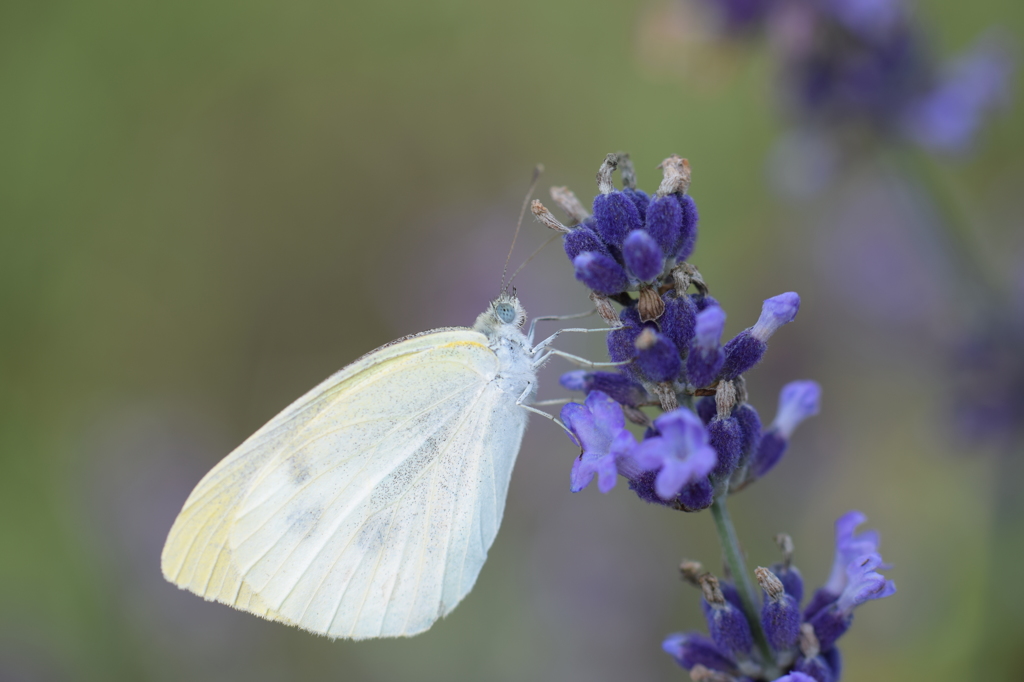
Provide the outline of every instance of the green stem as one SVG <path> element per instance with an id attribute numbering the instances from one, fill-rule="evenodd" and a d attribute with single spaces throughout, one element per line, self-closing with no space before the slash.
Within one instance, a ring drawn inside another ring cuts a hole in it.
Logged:
<path id="1" fill-rule="evenodd" d="M 712 503 L 711 510 L 724 554 L 726 563 L 740 598 L 744 612 L 761 655 L 767 679 L 775 679 L 779 674 L 775 662 L 775 657 L 761 626 L 754 587 L 747 569 L 737 536 L 726 506 L 727 495 L 724 493 Z"/>

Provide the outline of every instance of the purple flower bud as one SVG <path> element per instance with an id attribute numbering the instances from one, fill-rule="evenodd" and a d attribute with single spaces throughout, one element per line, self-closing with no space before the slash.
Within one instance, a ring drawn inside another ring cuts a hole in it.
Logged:
<path id="1" fill-rule="evenodd" d="M 742 611 L 743 607 L 742 600 L 739 595 L 738 591 L 733 583 L 728 581 L 723 580 L 718 583 L 725 599 L 736 608 Z"/>
<path id="2" fill-rule="evenodd" d="M 675 252 L 676 259 L 683 262 L 693 253 L 698 232 L 699 213 L 692 197 L 685 194 L 676 194 L 682 213 L 682 220 L 680 230 L 680 235 Z"/>
<path id="3" fill-rule="evenodd" d="M 686 364 L 687 381 L 696 387 L 703 387 L 712 383 L 719 373 L 725 361 L 725 353 L 720 344 L 721 335 L 724 328 L 726 315 L 719 306 L 707 307 L 696 315 L 695 330 Z"/>
<path id="4" fill-rule="evenodd" d="M 840 680 L 842 671 L 842 657 L 838 648 L 834 646 L 831 648 L 822 652 L 821 656 L 825 661 L 827 665 L 831 668 L 834 677 L 833 679 L 837 682 Z"/>
<path id="5" fill-rule="evenodd" d="M 702 665 L 709 669 L 724 672 L 732 672 L 736 666 L 729 656 L 725 653 L 710 639 L 698 633 L 674 633 L 665 638 L 662 644 L 663 650 L 667 653 L 682 667 L 688 670 L 697 665 Z"/>
<path id="6" fill-rule="evenodd" d="M 608 333 L 607 338 L 607 346 L 610 358 L 614 362 L 622 362 L 633 359 L 637 354 L 635 343 L 637 337 L 645 327 L 640 320 L 639 313 L 634 305 L 623 309 L 620 313 L 619 318 L 622 326 Z"/>
<path id="7" fill-rule="evenodd" d="M 767 340 L 780 326 L 793 320 L 799 308 L 800 300 L 796 293 L 788 292 L 764 301 L 761 314 L 756 324 L 733 338 L 725 347 L 726 359 L 722 374 L 723 379 L 733 379 L 749 370 L 761 360 L 767 347 Z"/>
<path id="8" fill-rule="evenodd" d="M 758 478 L 764 475 L 776 465 L 787 449 L 789 440 L 798 425 L 807 417 L 817 414 L 820 408 L 820 385 L 813 381 L 794 381 L 785 385 L 780 393 L 778 411 L 771 427 L 763 434 L 756 454 L 751 465 L 752 477 Z"/>
<path id="9" fill-rule="evenodd" d="M 710 507 L 714 501 L 714 487 L 707 476 L 697 481 L 692 482 L 684 486 L 678 495 L 678 500 L 683 507 L 688 511 L 699 511 Z"/>
<path id="10" fill-rule="evenodd" d="M 726 380 L 732 380 L 750 369 L 760 361 L 767 348 L 767 344 L 753 337 L 749 329 L 741 332 L 727 343 L 724 349 L 726 358 L 720 376 Z M 577 279 L 581 278 L 577 273 Z"/>
<path id="11" fill-rule="evenodd" d="M 778 652 L 786 651 L 795 647 L 799 639 L 801 619 L 799 607 L 795 599 L 786 593 L 783 584 L 780 579 L 767 569 L 759 567 L 755 571 L 759 583 L 765 595 L 764 605 L 762 609 L 761 620 L 764 631 L 769 643 Z"/>
<path id="12" fill-rule="evenodd" d="M 811 678 L 816 682 L 835 682 L 836 678 L 824 658 L 820 656 L 816 656 L 812 658 L 806 658 L 802 656 L 797 659 L 795 666 L 793 671 L 802 673 Z"/>
<path id="13" fill-rule="evenodd" d="M 654 382 L 661 382 L 672 381 L 679 375 L 682 365 L 677 347 L 668 337 L 655 331 L 650 328 L 646 328 L 638 335 L 635 341 L 637 351 L 636 364 L 647 378 Z"/>
<path id="14" fill-rule="evenodd" d="M 957 154 L 968 152 L 987 114 L 1008 100 L 1007 91 L 1012 78 L 1013 64 L 1005 46 L 991 39 L 982 41 L 955 60 L 944 76 L 931 91 L 909 106 L 905 115 L 904 126 L 909 137 L 926 149 L 935 152 Z"/>
<path id="15" fill-rule="evenodd" d="M 677 252 L 683 217 L 683 213 L 678 200 L 671 195 L 661 197 L 657 197 L 651 201 L 647 209 L 646 220 L 646 229 L 666 254 L 673 255 Z"/>
<path id="16" fill-rule="evenodd" d="M 597 476 L 599 490 L 605 494 L 615 486 L 618 459 L 629 455 L 636 446 L 636 441 L 630 432 L 625 429 L 625 420 L 621 406 L 604 393 L 595 390 L 588 395 L 583 405 L 572 403 L 565 405 L 561 412 L 561 418 L 583 451 L 574 462 L 571 477 L 571 492 L 578 492 L 584 488 Z"/>
<path id="17" fill-rule="evenodd" d="M 665 310 L 658 320 L 662 333 L 669 337 L 676 344 L 677 348 L 684 349 L 688 348 L 695 332 L 697 309 L 693 301 L 687 296 L 678 296 L 668 293 L 663 296 L 665 304 Z"/>
<path id="18" fill-rule="evenodd" d="M 807 418 L 818 414 L 820 410 L 821 386 L 815 381 L 804 380 L 791 382 L 785 385 L 780 393 L 779 407 L 772 426 L 787 440 L 791 438 L 797 426 Z"/>
<path id="19" fill-rule="evenodd" d="M 734 408 L 733 415 L 740 424 L 741 434 L 741 466 L 747 465 L 757 450 L 761 437 L 762 425 L 756 409 L 748 403 L 743 403 Z"/>
<path id="20" fill-rule="evenodd" d="M 655 480 L 655 491 L 662 500 L 670 500 L 676 497 L 685 484 L 705 478 L 715 466 L 716 456 L 708 441 L 708 434 L 703 424 L 695 414 L 686 408 L 679 408 L 655 418 L 654 425 L 660 435 L 648 438 L 638 445 L 633 454 L 635 459 L 642 468 L 649 471 L 657 470 L 658 474 Z"/>
<path id="21" fill-rule="evenodd" d="M 577 370 L 563 374 L 559 381 L 565 389 L 585 392 L 596 391 L 604 392 L 617 402 L 621 404 L 635 407 L 647 401 L 648 397 L 646 392 L 642 386 L 623 374 L 614 372 L 591 372 L 584 370 Z"/>
<path id="22" fill-rule="evenodd" d="M 698 312 L 702 311 L 709 307 L 714 306 L 720 307 L 720 305 L 716 299 L 709 295 L 705 294 L 695 293 L 690 296 Z"/>
<path id="23" fill-rule="evenodd" d="M 637 279 L 648 282 L 652 281 L 659 276 L 664 268 L 664 256 L 661 249 L 651 235 L 642 230 L 634 230 L 628 234 L 622 245 L 622 254 L 627 267 Z"/>
<path id="24" fill-rule="evenodd" d="M 635 203 L 629 196 L 619 191 L 613 191 L 606 194 L 600 194 L 594 198 L 593 210 L 597 231 L 605 243 L 613 246 L 620 247 L 629 231 L 643 228 L 643 222 Z"/>
<path id="25" fill-rule="evenodd" d="M 621 191 L 632 200 L 639 213 L 641 220 L 646 221 L 646 217 L 650 200 L 647 194 L 642 190 L 631 188 L 626 188 Z"/>
<path id="26" fill-rule="evenodd" d="M 585 392 L 589 392 L 588 383 L 590 373 L 585 370 L 577 370 L 562 374 L 559 380 L 560 385 L 568 390 Z"/>
<path id="27" fill-rule="evenodd" d="M 742 434 L 738 421 L 732 417 L 723 419 L 716 416 L 707 426 L 709 441 L 717 456 L 717 463 L 712 473 L 713 480 L 727 480 L 735 469 L 739 462 L 742 439 Z"/>
<path id="28" fill-rule="evenodd" d="M 588 251 L 580 254 L 573 261 L 576 279 L 582 282 L 589 288 L 598 293 L 606 295 L 612 295 L 623 292 L 629 284 L 624 270 L 612 257 L 598 252 Z"/>
<path id="29" fill-rule="evenodd" d="M 648 503 L 671 507 L 675 500 L 664 500 L 659 497 L 655 491 L 655 483 L 658 472 L 650 471 L 644 471 L 636 464 L 634 459 L 633 461 L 636 471 L 628 473 L 621 471 L 629 481 L 630 490 L 634 491 L 639 498 Z"/>
<path id="30" fill-rule="evenodd" d="M 564 251 L 571 261 L 575 261 L 576 257 L 585 252 L 592 252 L 610 256 L 609 250 L 590 226 L 594 223 L 589 219 L 584 224 L 571 228 L 569 232 L 564 235 L 563 242 Z"/>
<path id="31" fill-rule="evenodd" d="M 795 566 L 782 563 L 778 563 L 771 566 L 771 570 L 779 579 L 783 583 L 786 593 L 794 599 L 799 606 L 804 595 L 804 585 L 801 573 Z"/>
<path id="32" fill-rule="evenodd" d="M 749 624 L 741 610 L 725 599 L 716 579 L 710 575 L 701 578 L 701 585 L 704 596 L 703 604 L 709 631 L 713 640 L 720 649 L 732 655 L 747 655 L 754 644 Z"/>
<path id="33" fill-rule="evenodd" d="M 696 407 L 696 411 L 705 425 L 709 424 L 713 418 L 717 415 L 717 404 L 714 396 L 702 396 L 697 402 Z"/>
<path id="34" fill-rule="evenodd" d="M 758 320 L 750 330 L 752 337 L 766 343 L 778 328 L 794 319 L 800 307 L 800 296 L 794 292 L 788 292 L 768 299 L 764 301 L 761 314 Z"/>

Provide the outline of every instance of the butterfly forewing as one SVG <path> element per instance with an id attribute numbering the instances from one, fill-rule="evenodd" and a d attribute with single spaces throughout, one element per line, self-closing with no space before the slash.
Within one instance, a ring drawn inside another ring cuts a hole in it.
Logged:
<path id="1" fill-rule="evenodd" d="M 498 360 L 482 334 L 466 329 L 433 331 L 380 349 L 327 380 L 272 420 L 207 475 L 194 492 L 172 530 L 164 556 L 164 570 L 169 579 L 201 595 L 330 636 L 361 637 L 409 635 L 423 630 L 453 607 L 471 589 L 498 528 L 513 464 L 527 417 L 513 397 L 497 388 Z"/>

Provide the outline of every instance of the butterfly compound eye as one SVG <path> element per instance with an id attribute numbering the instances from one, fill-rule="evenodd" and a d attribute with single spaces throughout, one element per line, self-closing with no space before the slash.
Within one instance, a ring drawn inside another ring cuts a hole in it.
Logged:
<path id="1" fill-rule="evenodd" d="M 507 324 L 511 324 L 516 320 L 517 314 L 515 308 L 510 303 L 502 302 L 495 305 L 495 314 L 501 321 Z"/>

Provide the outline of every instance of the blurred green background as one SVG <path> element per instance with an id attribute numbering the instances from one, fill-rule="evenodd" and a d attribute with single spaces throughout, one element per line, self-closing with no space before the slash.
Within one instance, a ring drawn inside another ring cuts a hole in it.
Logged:
<path id="1" fill-rule="evenodd" d="M 1006 680 L 1024 679 L 1024 654 L 1013 645 L 989 654 L 993 631 L 1012 644 L 1022 641 L 1020 588 L 984 580 L 992 561 L 1024 560 L 1020 519 L 993 532 L 993 489 L 1007 470 L 1004 456 L 957 441 L 944 426 L 943 360 L 920 341 L 933 327 L 901 325 L 863 312 L 876 294 L 832 278 L 845 256 L 834 211 L 846 196 L 875 201 L 854 182 L 826 200 L 796 206 L 771 192 L 764 161 L 780 131 L 772 66 L 762 51 L 683 49 L 662 0 L 606 2 L 119 2 L 7 3 L 0 11 L 0 500 L 0 680 L 686 680 L 658 645 L 668 632 L 701 627 L 697 593 L 678 581 L 676 566 L 685 555 L 717 568 L 719 555 L 709 515 L 679 515 L 643 505 L 621 483 L 611 495 L 568 491 L 573 448 L 554 426 L 533 420 L 513 478 L 505 522 L 476 588 L 453 615 L 412 641 L 333 642 L 203 601 L 162 581 L 158 554 L 174 516 L 201 474 L 292 399 L 362 353 L 408 332 L 471 321 L 495 293 L 532 165 L 545 163 L 541 187 L 564 183 L 589 198 L 596 168 L 607 151 L 631 151 L 643 188 L 656 187 L 660 159 L 675 152 L 691 159 L 702 233 L 694 259 L 729 314 L 729 336 L 755 320 L 762 298 L 794 288 L 805 296 L 799 320 L 777 334 L 766 362 L 748 377 L 754 404 L 770 420 L 778 390 L 790 378 L 815 378 L 824 385 L 824 413 L 803 427 L 778 471 L 734 500 L 732 512 L 752 564 L 775 562 L 774 533 L 793 534 L 798 564 L 812 588 L 824 580 L 831 562 L 833 520 L 858 507 L 882 533 L 898 595 L 862 608 L 844 646 L 847 680 L 973 680 L 979 665 L 994 665 Z M 986 218 L 986 248 L 1023 259 L 1024 133 L 1013 111 L 987 128 L 975 157 L 941 168 Z M 1012 0 L 919 2 L 920 13 L 940 53 L 960 49 L 992 23 L 1024 38 L 1024 9 Z M 586 294 L 555 244 L 517 278 L 521 299 L 532 315 L 585 311 Z M 527 220 L 512 267 L 549 236 Z M 542 375 L 541 398 L 560 397 L 557 362 Z M 599 358 L 601 342 L 570 342 L 565 348 Z M 994 595 L 1012 606 L 1001 616 L 989 606 Z"/>

